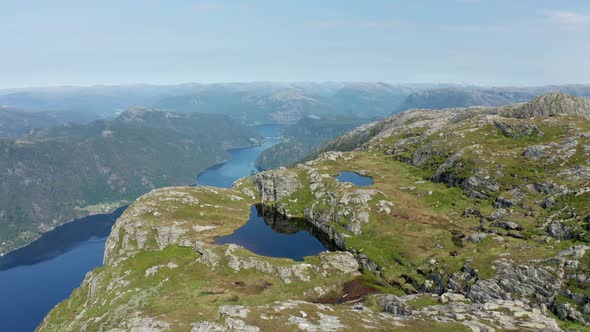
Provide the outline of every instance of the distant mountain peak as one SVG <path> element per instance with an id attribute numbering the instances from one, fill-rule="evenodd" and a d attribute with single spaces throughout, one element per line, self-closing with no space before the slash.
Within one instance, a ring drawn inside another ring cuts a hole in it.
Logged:
<path id="1" fill-rule="evenodd" d="M 512 105 L 505 108 L 501 111 L 501 115 L 518 118 L 531 118 L 540 116 L 569 115 L 582 116 L 580 117 L 590 118 L 590 100 L 583 97 L 576 96 L 560 92 L 552 92 L 540 96 L 527 103 Z"/>

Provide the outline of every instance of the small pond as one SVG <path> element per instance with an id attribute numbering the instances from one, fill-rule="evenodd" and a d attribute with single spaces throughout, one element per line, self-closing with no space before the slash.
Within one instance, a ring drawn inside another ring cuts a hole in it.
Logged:
<path id="1" fill-rule="evenodd" d="M 306 225 L 304 221 L 295 219 L 288 219 L 272 216 L 265 216 L 260 205 L 252 205 L 250 215 L 248 222 L 232 234 L 215 239 L 217 244 L 224 244 L 231 243 L 242 246 L 256 254 L 273 257 L 277 257 L 290 258 L 297 261 L 302 261 L 305 256 L 313 256 L 327 250 L 326 246 L 313 235 Z"/>
<path id="2" fill-rule="evenodd" d="M 368 186 L 373 184 L 374 183 L 372 178 L 370 177 L 361 175 L 355 172 L 345 171 L 341 171 L 338 176 L 335 177 L 338 181 L 343 182 L 348 182 L 353 184 L 357 186 Z"/>

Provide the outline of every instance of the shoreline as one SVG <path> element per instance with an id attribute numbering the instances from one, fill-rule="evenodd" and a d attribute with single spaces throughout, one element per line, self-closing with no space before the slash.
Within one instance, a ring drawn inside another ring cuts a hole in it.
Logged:
<path id="1" fill-rule="evenodd" d="M 225 151 L 231 154 L 232 152 L 240 150 L 258 147 L 262 146 L 266 141 L 274 139 L 278 142 L 272 145 L 273 146 L 281 142 L 282 138 L 279 136 L 275 136 L 269 137 L 263 136 L 263 140 L 260 143 L 248 146 L 235 148 L 226 149 Z M 219 162 L 209 167 L 201 172 L 197 174 L 196 180 L 197 180 L 194 186 L 198 186 L 198 178 L 203 174 L 210 170 L 218 168 L 226 164 L 232 160 L 232 158 L 230 158 Z M 262 169 L 255 165 L 254 168 L 259 172 L 266 170 Z M 244 176 L 249 176 L 248 174 Z"/>
<path id="2" fill-rule="evenodd" d="M 38 236 L 31 241 L 27 243 L 9 250 L 5 252 L 0 253 L 0 257 L 4 257 L 13 253 L 19 250 L 27 247 L 38 241 L 46 234 L 66 225 L 77 221 L 81 219 L 93 216 L 102 215 L 107 215 L 111 214 L 121 208 L 127 206 L 133 202 L 137 198 L 130 200 L 129 204 L 113 208 L 106 212 L 94 213 L 83 214 L 73 219 L 70 219 L 62 223 L 58 223 L 52 228 L 46 231 L 38 233 Z M 234 147 L 224 150 L 228 153 L 234 151 L 256 147 L 261 146 L 267 138 L 267 137 L 261 135 L 263 140 L 257 144 L 248 145 L 239 147 Z M 206 168 L 202 171 L 198 173 L 196 179 L 198 180 L 199 176 L 209 170 L 214 169 L 222 166 L 232 160 L 230 158 L 219 162 L 218 162 Z M 195 186 L 199 184 L 196 180 L 195 183 L 186 185 L 190 186 Z M 150 190 L 142 194 L 142 195 L 150 191 Z M 159 189 L 155 188 L 151 190 Z"/>
<path id="3" fill-rule="evenodd" d="M 98 216 L 105 215 L 103 216 L 109 215 L 113 213 L 122 208 L 129 206 L 132 203 L 116 207 L 105 212 L 99 213 L 91 213 L 83 215 L 74 219 L 71 219 L 65 222 L 58 224 L 54 227 L 44 232 L 39 233 L 37 237 L 32 241 L 28 243 L 10 250 L 4 253 L 0 253 L 0 257 L 4 257 L 14 253 L 19 250 L 24 249 L 32 245 L 36 242 L 40 240 L 47 234 L 55 231 L 62 227 L 89 217 Z"/>

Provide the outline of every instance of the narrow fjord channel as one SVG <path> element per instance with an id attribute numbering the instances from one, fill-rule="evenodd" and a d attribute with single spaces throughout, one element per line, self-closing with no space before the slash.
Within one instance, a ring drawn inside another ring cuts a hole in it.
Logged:
<path id="1" fill-rule="evenodd" d="M 102 265 L 105 243 L 112 226 L 124 209 L 123 207 L 110 214 L 94 215 L 74 221 L 45 234 L 38 240 L 27 246 L 0 257 L 0 331 L 21 332 L 32 332 L 52 308 L 70 295 L 72 291 L 80 285 L 87 272 Z M 249 175 L 257 169 L 253 164 L 261 152 L 279 142 L 278 135 L 281 127 L 277 125 L 266 125 L 253 128 L 266 139 L 262 145 L 228 151 L 232 158 L 227 162 L 213 167 L 198 175 L 197 185 L 207 185 L 221 187 L 230 187 L 235 180 Z"/>

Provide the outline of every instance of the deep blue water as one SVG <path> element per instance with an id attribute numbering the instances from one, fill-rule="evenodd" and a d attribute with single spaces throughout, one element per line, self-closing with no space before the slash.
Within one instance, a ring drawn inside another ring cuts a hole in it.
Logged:
<path id="1" fill-rule="evenodd" d="M 102 264 L 105 242 L 116 219 L 125 208 L 121 208 L 112 214 L 91 216 L 74 221 L 45 234 L 38 240 L 28 246 L 12 252 L 0 258 L 0 332 L 32 332 L 52 308 L 70 295 L 72 291 L 80 285 L 87 272 Z M 268 139 L 260 146 L 229 151 L 232 159 L 224 164 L 212 168 L 199 175 L 197 184 L 229 187 L 237 179 L 248 175 L 255 170 L 254 161 L 263 150 L 277 143 L 280 126 L 268 125 L 253 128 Z"/>
<path id="2" fill-rule="evenodd" d="M 221 244 L 232 243 L 240 245 L 257 254 L 266 256 L 290 258 L 301 262 L 305 256 L 311 256 L 327 250 L 323 244 L 307 230 L 305 226 L 301 221 L 295 220 L 274 219 L 272 216 L 265 218 L 259 208 L 254 205 L 251 208 L 250 216 L 248 222 L 243 226 L 230 235 L 220 237 L 216 239 L 216 243 Z"/>
<path id="3" fill-rule="evenodd" d="M 373 184 L 374 183 L 372 178 L 367 176 L 363 176 L 357 173 L 353 172 L 345 171 L 341 171 L 339 175 L 335 177 L 338 181 L 351 183 L 357 186 L 368 186 Z"/>
<path id="4" fill-rule="evenodd" d="M 80 285 L 86 273 L 96 267 L 102 265 L 103 253 L 106 239 L 116 219 L 125 208 L 121 208 L 111 214 L 90 216 L 67 224 L 45 234 L 41 238 L 30 245 L 12 252 L 0 258 L 0 331 L 23 332 L 33 331 L 41 322 L 48 311 L 61 301 L 67 298 L 73 290 Z"/>
<path id="5" fill-rule="evenodd" d="M 278 137 L 281 125 L 261 125 L 253 128 L 260 134 L 265 137 L 265 141 L 259 146 L 230 150 L 231 157 L 230 161 L 213 167 L 200 174 L 197 178 L 197 186 L 211 186 L 227 188 L 231 187 L 233 182 L 238 179 L 257 171 L 254 163 L 259 154 L 280 141 Z"/>

